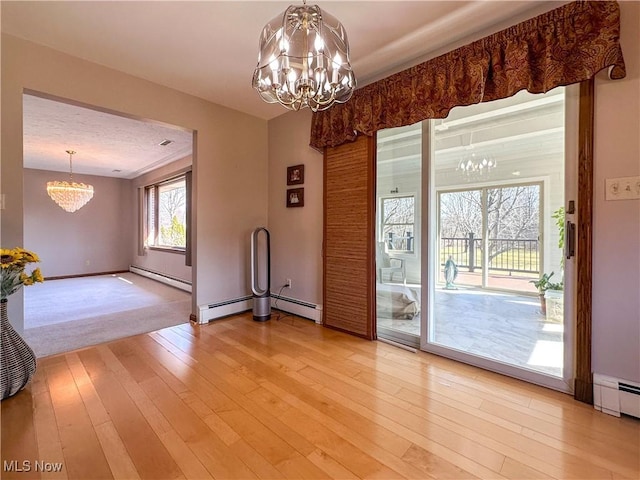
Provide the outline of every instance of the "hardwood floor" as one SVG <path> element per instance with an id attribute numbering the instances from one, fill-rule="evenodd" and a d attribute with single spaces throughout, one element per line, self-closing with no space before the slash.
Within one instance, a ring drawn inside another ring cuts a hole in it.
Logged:
<path id="1" fill-rule="evenodd" d="M 3 478 L 135 479 L 354 478 L 504 478 L 637 479 L 640 475 L 640 421 L 628 417 L 616 418 L 601 413 L 565 395 L 424 353 L 414 354 L 380 342 L 370 342 L 321 327 L 309 321 L 290 316 L 264 323 L 252 322 L 250 315 L 241 315 L 202 326 L 183 325 L 40 360 L 34 380 L 23 392 L 1 403 Z M 61 462 L 62 472 L 35 471 L 55 468 Z"/>

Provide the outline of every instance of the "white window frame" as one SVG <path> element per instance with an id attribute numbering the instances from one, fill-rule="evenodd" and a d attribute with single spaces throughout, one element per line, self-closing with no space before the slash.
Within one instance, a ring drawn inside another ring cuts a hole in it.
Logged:
<path id="1" fill-rule="evenodd" d="M 145 247 L 154 250 L 159 250 L 184 254 L 186 251 L 186 244 L 188 237 L 188 222 L 185 217 L 185 246 L 171 245 L 164 245 L 159 243 L 160 235 L 160 227 L 159 223 L 160 213 L 160 204 L 159 199 L 160 189 L 165 186 L 181 182 L 185 183 L 185 215 L 187 215 L 188 209 L 188 203 L 186 183 L 186 173 L 184 173 L 165 180 L 145 186 L 144 189 L 144 217 L 143 222 L 145 243 Z M 150 212 L 150 208 L 153 208 L 153 212 Z"/>
<path id="2" fill-rule="evenodd" d="M 380 237 L 379 241 L 384 242 L 389 253 L 404 254 L 415 254 L 416 250 L 416 242 L 417 238 L 416 231 L 416 205 L 417 199 L 415 194 L 399 194 L 397 195 L 380 197 L 380 223 L 379 227 Z M 390 200 L 399 199 L 402 198 L 411 198 L 413 201 L 413 222 L 409 223 L 387 223 L 384 221 L 385 217 L 385 202 Z M 387 225 L 398 226 L 406 225 L 412 227 L 411 249 L 399 249 L 389 248 L 388 240 L 385 236 L 384 232 Z"/>

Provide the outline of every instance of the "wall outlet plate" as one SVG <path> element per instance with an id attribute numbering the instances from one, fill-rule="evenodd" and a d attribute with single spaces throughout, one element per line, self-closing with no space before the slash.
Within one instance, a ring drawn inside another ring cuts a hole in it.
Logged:
<path id="1" fill-rule="evenodd" d="M 625 177 L 606 179 L 605 182 L 605 200 L 623 200 L 640 199 L 640 176 L 634 176 L 630 177 Z"/>

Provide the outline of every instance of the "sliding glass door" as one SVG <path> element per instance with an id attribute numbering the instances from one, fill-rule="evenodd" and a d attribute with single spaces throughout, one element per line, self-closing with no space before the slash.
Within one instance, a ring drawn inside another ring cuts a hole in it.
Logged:
<path id="1" fill-rule="evenodd" d="M 565 115 L 569 110 L 562 87 L 541 96 L 522 92 L 508 99 L 453 109 L 447 118 L 378 132 L 376 260 L 378 335 L 399 342 L 564 391 L 571 390 L 573 347 L 572 287 L 572 261 L 564 258 L 565 203 L 573 198 L 567 184 Z"/>

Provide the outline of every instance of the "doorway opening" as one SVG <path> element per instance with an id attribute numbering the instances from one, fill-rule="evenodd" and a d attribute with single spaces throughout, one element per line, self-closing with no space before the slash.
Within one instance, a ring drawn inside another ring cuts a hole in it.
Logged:
<path id="1" fill-rule="evenodd" d="M 40 357 L 162 327 L 158 320 L 166 312 L 166 325 L 187 322 L 192 309 L 191 289 L 193 281 L 188 238 L 190 234 L 191 178 L 195 132 L 184 128 L 136 118 L 32 91 L 23 93 L 23 110 L 24 246 L 38 254 L 45 282 L 25 289 L 24 336 Z M 94 186 L 94 197 L 73 214 L 63 210 L 47 196 L 47 181 L 69 179 L 70 173 L 66 150 L 76 151 L 73 160 L 73 181 L 89 183 Z M 155 203 L 149 201 L 151 186 L 159 191 Z M 66 297 L 65 306 L 54 305 L 52 298 L 59 303 Z M 161 279 L 169 285 L 159 285 L 152 279 Z M 187 178 L 179 185 L 171 180 Z"/>

